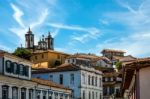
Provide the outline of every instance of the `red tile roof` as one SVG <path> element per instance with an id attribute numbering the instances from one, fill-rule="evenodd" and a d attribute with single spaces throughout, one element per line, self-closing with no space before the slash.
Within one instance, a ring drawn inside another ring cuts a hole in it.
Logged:
<path id="1" fill-rule="evenodd" d="M 65 63 L 55 68 L 41 68 L 36 70 L 35 68 L 35 71 L 31 72 L 35 74 L 43 73 L 56 72 L 70 71 L 75 71 L 80 70 L 80 67 L 73 64 Z"/>

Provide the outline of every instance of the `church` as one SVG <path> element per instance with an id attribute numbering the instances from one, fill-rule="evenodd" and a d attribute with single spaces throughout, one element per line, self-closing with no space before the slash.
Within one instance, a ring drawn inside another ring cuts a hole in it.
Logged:
<path id="1" fill-rule="evenodd" d="M 42 39 L 39 40 L 38 45 L 35 45 L 34 42 L 34 35 L 31 30 L 30 27 L 28 31 L 25 35 L 25 48 L 35 51 L 38 50 L 54 50 L 54 38 L 52 38 L 52 37 L 50 33 L 49 31 L 47 38 L 46 36 L 45 38 L 43 34 L 42 36 Z"/>

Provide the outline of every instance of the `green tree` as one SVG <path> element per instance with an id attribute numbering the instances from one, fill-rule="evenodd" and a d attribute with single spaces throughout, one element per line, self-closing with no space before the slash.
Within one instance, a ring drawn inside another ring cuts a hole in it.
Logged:
<path id="1" fill-rule="evenodd" d="M 122 69 L 122 63 L 118 61 L 117 63 L 116 61 L 116 67 L 118 70 Z"/>
<path id="2" fill-rule="evenodd" d="M 18 48 L 14 51 L 13 55 L 15 55 L 21 58 L 23 58 L 29 60 L 30 60 L 30 58 L 32 54 L 30 50 L 23 48 Z"/>

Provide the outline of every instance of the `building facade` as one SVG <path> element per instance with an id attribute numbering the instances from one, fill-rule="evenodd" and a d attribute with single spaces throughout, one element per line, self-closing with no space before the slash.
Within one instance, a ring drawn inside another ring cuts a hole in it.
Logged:
<path id="1" fill-rule="evenodd" d="M 69 54 L 57 51 L 52 50 L 48 50 L 46 51 L 39 51 L 33 52 L 32 56 L 31 56 L 30 60 L 34 63 L 32 67 L 35 68 L 50 68 L 55 67 L 61 64 L 65 63 L 65 59 L 69 56 L 71 55 Z"/>
<path id="2" fill-rule="evenodd" d="M 5 52 L 0 52 L 0 99 L 70 99 L 71 93 L 72 92 L 70 89 L 63 86 L 59 84 L 54 83 L 54 82 L 41 79 L 33 78 L 31 78 L 31 68 L 32 64 L 31 62 L 24 59 L 19 58 L 15 56 Z"/>
<path id="3" fill-rule="evenodd" d="M 102 72 L 94 69 L 94 68 L 76 65 L 68 63 L 65 63 L 54 69 L 44 70 L 40 71 L 35 71 L 33 75 L 33 77 L 41 78 L 45 79 L 49 79 L 59 84 L 61 84 L 72 89 L 72 95 L 73 99 L 102 99 L 103 97 L 102 80 Z"/>

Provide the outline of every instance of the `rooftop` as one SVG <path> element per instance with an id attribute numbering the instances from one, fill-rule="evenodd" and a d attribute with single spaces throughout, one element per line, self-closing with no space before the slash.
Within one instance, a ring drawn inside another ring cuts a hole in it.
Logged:
<path id="1" fill-rule="evenodd" d="M 109 49 L 104 49 L 100 52 L 102 53 L 106 52 L 110 52 L 121 53 L 125 53 L 125 51 L 121 50 Z"/>
<path id="2" fill-rule="evenodd" d="M 68 88 L 63 86 L 63 85 L 58 84 L 53 82 L 49 80 L 47 80 L 36 78 L 32 78 L 32 81 L 42 85 L 44 85 L 52 87 L 60 88 L 70 90 L 72 90 Z"/>
<path id="3" fill-rule="evenodd" d="M 131 81 L 134 74 L 134 71 L 137 69 L 145 68 L 146 67 L 150 67 L 150 58 L 149 57 L 147 58 L 138 58 L 135 60 L 129 62 L 125 62 L 123 65 L 123 78 L 122 87 L 122 91 L 125 91 L 125 89 L 128 89 Z"/>
<path id="4" fill-rule="evenodd" d="M 66 58 L 69 58 L 67 59 L 72 58 L 78 58 L 91 59 L 98 58 L 100 57 L 92 54 L 84 54 L 78 53 L 73 55 L 72 55 Z"/>
<path id="5" fill-rule="evenodd" d="M 55 68 L 41 68 L 33 69 L 35 70 L 31 73 L 35 74 L 46 73 L 59 72 L 75 71 L 82 70 L 86 70 L 87 71 L 96 73 L 100 74 L 102 73 L 98 70 L 97 70 L 94 68 L 89 67 L 80 65 L 76 65 L 68 63 L 65 63 Z"/>
<path id="6" fill-rule="evenodd" d="M 46 51 L 40 50 L 36 50 L 38 51 L 33 52 L 33 54 L 45 53 L 49 53 L 47 52 L 52 53 L 57 53 L 67 55 L 72 55 L 70 54 L 58 51 L 52 50 L 44 50 Z"/>
<path id="7" fill-rule="evenodd" d="M 0 52 L 0 57 L 1 57 L 5 56 L 10 57 L 14 59 L 16 59 L 22 62 L 26 62 L 32 64 L 30 65 L 34 64 L 30 61 L 23 58 L 21 58 L 17 56 L 7 52 L 1 51 Z"/>

